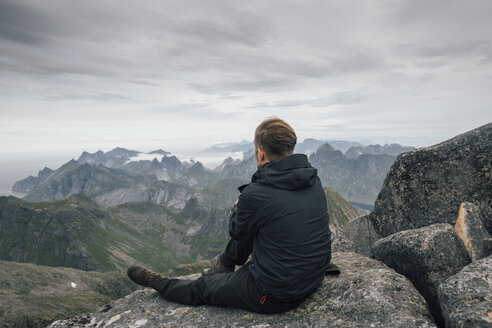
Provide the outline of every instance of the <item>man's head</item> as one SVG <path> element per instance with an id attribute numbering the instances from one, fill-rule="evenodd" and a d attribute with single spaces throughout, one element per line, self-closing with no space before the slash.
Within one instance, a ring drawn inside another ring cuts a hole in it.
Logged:
<path id="1" fill-rule="evenodd" d="M 289 124 L 278 118 L 269 118 L 262 122 L 257 128 L 255 132 L 254 142 L 255 148 L 255 157 L 258 167 L 266 163 L 283 158 L 293 153 L 297 140 L 295 132 Z"/>

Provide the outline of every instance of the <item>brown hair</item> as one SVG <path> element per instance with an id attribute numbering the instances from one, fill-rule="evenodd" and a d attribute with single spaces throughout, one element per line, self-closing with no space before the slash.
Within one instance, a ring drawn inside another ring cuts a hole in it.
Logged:
<path id="1" fill-rule="evenodd" d="M 297 140 L 295 132 L 291 126 L 279 118 L 274 117 L 265 120 L 256 128 L 254 140 L 255 147 L 263 149 L 263 150 L 270 161 L 275 161 L 293 153 Z"/>

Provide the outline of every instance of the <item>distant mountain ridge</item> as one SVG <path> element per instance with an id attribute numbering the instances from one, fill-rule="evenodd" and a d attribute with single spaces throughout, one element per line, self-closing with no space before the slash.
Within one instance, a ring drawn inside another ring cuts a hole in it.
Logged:
<path id="1" fill-rule="evenodd" d="M 73 159 L 54 171 L 47 168 L 40 171 L 37 177 L 29 177 L 19 181 L 14 184 L 13 190 L 17 192 L 28 193 L 23 199 L 31 201 L 45 201 L 61 199 L 74 194 L 83 193 L 103 206 L 108 207 L 132 201 L 152 202 L 175 208 L 183 208 L 187 200 L 193 196 L 201 197 L 199 191 L 192 188 L 216 181 L 216 174 L 204 168 L 200 162 L 193 162 L 188 168 L 176 157 L 163 155 L 161 161 L 155 160 L 128 161 L 128 158 L 137 152 L 121 148 L 117 148 L 109 152 L 105 153 L 101 151 L 91 154 L 84 152 L 77 161 Z"/>
<path id="2" fill-rule="evenodd" d="M 362 146 L 354 146 L 350 148 L 345 152 L 345 156 L 348 158 L 354 159 L 363 154 L 380 155 L 384 154 L 392 156 L 397 156 L 402 153 L 411 151 L 417 149 L 414 147 L 403 146 L 393 143 L 395 144 L 386 144 L 382 146 L 378 144 L 374 145 Z"/>
<path id="3" fill-rule="evenodd" d="M 13 191 L 28 194 L 23 198 L 30 201 L 44 201 L 60 199 L 79 193 L 84 193 L 100 205 L 109 207 L 131 201 L 152 202 L 174 208 L 181 209 L 192 196 L 217 207 L 228 207 L 238 196 L 237 187 L 241 184 L 247 183 L 257 168 L 252 151 L 252 144 L 246 141 L 239 143 L 213 146 L 207 149 L 224 151 L 241 150 L 245 153 L 243 160 L 227 158 L 214 170 L 208 169 L 199 161 L 182 162 L 175 156 L 161 149 L 148 153 L 118 147 L 108 152 L 98 151 L 94 153 L 83 152 L 77 160 L 71 160 L 56 170 L 45 168 L 39 172 L 37 177 L 30 176 L 13 184 Z M 374 145 L 364 147 L 357 143 L 345 141 L 333 141 L 341 148 L 348 148 L 346 155 L 323 141 L 310 138 L 296 145 L 296 152 L 310 154 L 310 160 L 319 171 L 320 178 L 326 187 L 332 187 L 349 200 L 370 205 L 374 202 L 385 175 L 396 158 L 394 154 L 413 148 L 400 146 L 396 144 L 380 146 Z M 330 146 L 330 151 L 326 151 L 326 145 Z"/>
<path id="4" fill-rule="evenodd" d="M 378 155 L 364 154 L 360 155 L 356 158 L 349 158 L 341 152 L 328 144 L 324 144 L 314 153 L 309 158 L 312 165 L 318 169 L 318 175 L 324 185 L 329 186 L 337 191 L 345 198 L 351 201 L 367 204 L 373 204 L 377 196 L 388 171 L 397 157 L 385 154 Z"/>
<path id="5" fill-rule="evenodd" d="M 205 148 L 202 152 L 209 153 L 215 153 L 220 152 L 218 153 L 229 152 L 227 153 L 234 152 L 242 152 L 246 154 L 246 153 L 251 152 L 254 146 L 253 147 L 253 142 L 242 140 L 242 141 L 238 143 L 234 142 L 218 144 Z"/>
<path id="6" fill-rule="evenodd" d="M 357 142 L 341 140 L 332 140 L 309 138 L 307 138 L 301 142 L 298 142 L 295 148 L 295 153 L 303 153 L 309 155 L 314 152 L 322 145 L 326 143 L 330 143 L 334 147 L 344 152 L 353 147 L 360 147 L 364 146 L 361 143 Z M 243 152 L 244 156 L 247 157 L 252 154 L 254 147 L 254 143 L 244 140 L 238 143 L 227 143 L 214 145 L 203 150 L 203 152 L 213 152 L 217 153 L 234 152 Z"/>

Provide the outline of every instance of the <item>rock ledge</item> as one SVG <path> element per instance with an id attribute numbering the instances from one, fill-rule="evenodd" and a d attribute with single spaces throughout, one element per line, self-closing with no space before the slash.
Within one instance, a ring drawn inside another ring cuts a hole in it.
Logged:
<path id="1" fill-rule="evenodd" d="M 158 326 L 179 327 L 326 327 L 436 327 L 422 297 L 405 277 L 397 273 L 380 262 L 358 254 L 348 253 L 333 253 L 333 261 L 343 270 L 340 276 L 327 276 L 319 289 L 298 308 L 281 314 L 265 315 L 234 309 L 209 306 L 190 307 L 166 301 L 151 289 L 140 290 L 105 306 L 92 313 L 66 320 L 53 322 L 50 328 L 69 327 L 154 327 Z"/>

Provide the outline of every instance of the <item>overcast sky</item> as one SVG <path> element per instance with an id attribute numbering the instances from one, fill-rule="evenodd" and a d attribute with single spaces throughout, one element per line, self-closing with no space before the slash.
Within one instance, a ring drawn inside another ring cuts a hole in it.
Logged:
<path id="1" fill-rule="evenodd" d="M 168 150 L 202 148 L 220 142 L 252 140 L 254 128 L 266 117 L 277 116 L 289 122 L 297 132 L 300 140 L 309 137 L 334 139 L 386 141 L 418 146 L 433 144 L 492 121 L 492 1 L 415 0 L 249 1 L 140 1 L 0 0 L 0 154 L 78 150 L 108 150 L 117 146 L 147 151 L 158 148 Z"/>

